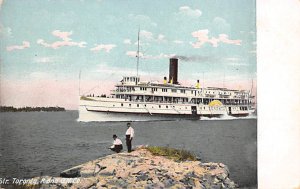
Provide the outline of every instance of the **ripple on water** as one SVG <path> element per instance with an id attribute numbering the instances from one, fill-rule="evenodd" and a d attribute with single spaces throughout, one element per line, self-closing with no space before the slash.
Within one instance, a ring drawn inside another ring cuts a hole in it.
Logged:
<path id="1" fill-rule="evenodd" d="M 126 146 L 124 136 L 126 129 L 126 123 L 122 122 L 100 123 L 95 122 L 87 123 L 76 122 L 78 115 L 75 111 L 67 111 L 65 112 L 50 112 L 46 113 L 34 112 L 0 113 L 0 120 L 6 124 L 0 124 L 1 135 L 1 139 L 0 154 L 2 154 L 0 164 L 0 176 L 15 177 L 21 178 L 38 176 L 41 172 L 45 175 L 57 176 L 63 170 L 112 153 L 106 148 L 112 145 L 112 134 L 117 134 Z M 256 126 L 257 122 L 255 118 L 237 119 L 233 119 L 204 120 L 196 121 L 132 122 L 136 135 L 133 141 L 133 146 L 144 144 L 175 147 L 180 149 L 182 148 L 193 152 L 200 157 L 203 161 L 222 162 L 228 165 L 230 170 L 232 179 L 237 182 L 240 186 L 257 186 L 257 149 L 256 142 L 257 130 Z"/>

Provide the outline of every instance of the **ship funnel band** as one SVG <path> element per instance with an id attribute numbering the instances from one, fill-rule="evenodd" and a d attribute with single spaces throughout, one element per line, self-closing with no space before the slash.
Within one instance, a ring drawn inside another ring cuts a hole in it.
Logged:
<path id="1" fill-rule="evenodd" d="M 170 58 L 169 74 L 169 83 L 176 84 L 178 84 L 178 59 L 176 58 Z"/>

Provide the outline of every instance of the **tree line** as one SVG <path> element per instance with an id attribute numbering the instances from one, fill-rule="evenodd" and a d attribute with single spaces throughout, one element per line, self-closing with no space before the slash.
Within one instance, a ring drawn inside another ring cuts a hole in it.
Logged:
<path id="1" fill-rule="evenodd" d="M 61 107 L 24 107 L 16 108 L 12 106 L 0 106 L 0 112 L 25 112 L 42 111 L 52 112 L 55 111 L 65 111 L 65 108 Z"/>

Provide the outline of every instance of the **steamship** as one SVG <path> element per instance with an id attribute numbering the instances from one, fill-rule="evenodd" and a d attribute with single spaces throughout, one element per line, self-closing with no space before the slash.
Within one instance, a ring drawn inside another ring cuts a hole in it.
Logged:
<path id="1" fill-rule="evenodd" d="M 139 76 L 124 76 L 121 81 L 116 84 L 110 95 L 106 96 L 99 96 L 89 95 L 80 97 L 79 114 L 79 121 L 137 121 L 160 120 L 196 119 L 200 119 L 203 117 L 220 117 L 225 115 L 234 116 L 246 116 L 254 112 L 254 97 L 251 93 L 251 90 L 236 90 L 224 88 L 209 87 L 203 88 L 198 79 L 196 84 L 192 87 L 182 86 L 178 81 L 178 58 L 170 58 L 169 63 L 169 78 L 164 77 L 163 82 L 141 81 Z"/>

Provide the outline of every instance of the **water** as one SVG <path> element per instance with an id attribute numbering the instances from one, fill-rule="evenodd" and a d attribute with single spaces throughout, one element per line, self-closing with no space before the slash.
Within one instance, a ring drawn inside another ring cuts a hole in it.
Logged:
<path id="1" fill-rule="evenodd" d="M 0 178 L 7 177 L 25 178 L 37 176 L 41 174 L 45 175 L 58 176 L 61 171 L 105 155 L 111 154 L 107 147 L 111 146 L 113 134 L 117 134 L 125 144 L 124 136 L 126 129 L 126 123 L 122 122 L 99 123 L 95 122 L 85 123 L 77 122 L 78 115 L 77 111 L 69 111 L 65 112 L 34 112 L 0 113 Z M 242 187 L 257 186 L 257 119 L 246 119 L 220 120 L 216 120 L 187 121 L 167 121 L 145 122 L 137 122 L 133 123 L 136 135 L 133 142 L 134 146 L 143 144 L 165 146 L 188 150 L 193 152 L 199 156 L 203 162 L 222 162 L 229 166 L 230 173 L 230 177 Z"/>

